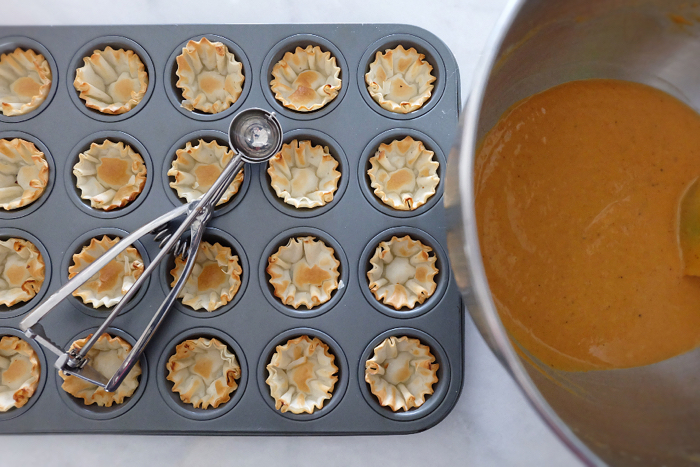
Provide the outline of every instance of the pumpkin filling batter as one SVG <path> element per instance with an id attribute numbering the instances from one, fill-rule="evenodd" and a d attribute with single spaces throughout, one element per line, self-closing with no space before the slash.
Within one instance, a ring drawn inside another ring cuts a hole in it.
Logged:
<path id="1" fill-rule="evenodd" d="M 475 181 L 477 222 L 484 265 L 495 304 L 510 337 L 543 363 L 558 370 L 577 371 L 634 367 L 658 362 L 700 346 L 700 277 L 685 275 L 679 239 L 680 200 L 700 173 L 700 116 L 691 108 L 666 93 L 641 84 L 612 80 L 585 80 L 562 84 L 515 104 L 486 135 L 477 151 Z"/>

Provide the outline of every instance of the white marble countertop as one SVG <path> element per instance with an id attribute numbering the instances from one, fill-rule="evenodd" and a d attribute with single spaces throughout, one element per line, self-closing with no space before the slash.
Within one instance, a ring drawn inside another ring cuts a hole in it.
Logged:
<path id="1" fill-rule="evenodd" d="M 577 466 L 581 465 L 547 428 L 527 402 L 515 384 L 487 347 L 471 321 L 467 316 L 464 389 L 456 407 L 443 422 L 428 431 L 413 435 L 374 437 L 255 437 L 68 435 L 0 436 L 0 465 L 85 466 L 93 465 L 126 466 L 148 465 L 187 466 L 284 464 L 290 466 L 322 465 L 327 466 L 382 465 L 386 467 L 432 465 L 509 466 Z M 350 2 L 341 0 L 198 0 L 194 1 L 172 0 L 1 0 L 0 37 L 3 25 L 191 23 L 286 23 L 385 22 L 414 24 L 432 31 L 449 46 L 456 56 L 462 78 L 462 96 L 467 96 L 472 74 L 487 38 L 508 0 L 439 0 L 433 3 L 414 0 L 367 0 Z"/>

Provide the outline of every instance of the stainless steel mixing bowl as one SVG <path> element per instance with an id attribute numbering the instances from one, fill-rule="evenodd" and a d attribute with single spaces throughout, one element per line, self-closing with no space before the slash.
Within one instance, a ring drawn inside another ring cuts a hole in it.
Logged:
<path id="1" fill-rule="evenodd" d="M 493 302 L 485 274 L 477 235 L 474 205 L 474 154 L 477 143 L 511 105 L 521 99 L 566 81 L 589 78 L 614 78 L 646 83 L 670 93 L 696 109 L 700 108 L 700 5 L 685 0 L 517 0 L 511 2 L 499 21 L 476 73 L 463 118 L 460 138 L 450 155 L 445 194 L 449 226 L 448 244 L 454 271 L 472 317 L 483 336 L 549 426 L 585 462 L 592 465 L 606 463 L 617 465 L 684 465 L 700 463 L 700 349 L 656 364 L 632 369 L 573 373 L 550 370 L 519 356 L 502 325 Z"/>

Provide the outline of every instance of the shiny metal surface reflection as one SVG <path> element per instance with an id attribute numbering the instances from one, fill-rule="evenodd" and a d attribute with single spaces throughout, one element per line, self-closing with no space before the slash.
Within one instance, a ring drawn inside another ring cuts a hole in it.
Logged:
<path id="1" fill-rule="evenodd" d="M 577 0 L 557 1 L 512 1 L 501 18 L 474 78 L 469 100 L 463 116 L 461 135 L 449 158 L 445 196 L 449 225 L 448 244 L 455 274 L 472 317 L 489 345 L 510 372 L 547 423 L 580 458 L 591 465 L 606 463 L 617 465 L 686 465 L 700 462 L 700 349 L 656 364 L 632 369 L 578 373 L 554 371 L 536 365 L 518 356 L 498 317 L 485 275 L 477 236 L 473 189 L 473 164 L 476 145 L 509 106 L 523 98 L 570 80 L 592 78 L 624 79 L 650 85 L 672 94 L 697 110 L 700 106 L 700 6 L 681 0 Z"/>

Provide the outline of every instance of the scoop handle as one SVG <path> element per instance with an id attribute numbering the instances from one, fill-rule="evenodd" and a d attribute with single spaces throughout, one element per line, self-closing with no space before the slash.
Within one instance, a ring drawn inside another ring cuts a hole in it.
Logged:
<path id="1" fill-rule="evenodd" d="M 206 222 L 192 227 L 192 236 L 188 258 L 183 271 L 173 287 L 154 315 L 139 339 L 133 347 L 125 359 L 104 387 L 107 392 L 111 392 L 117 389 L 123 380 L 126 378 L 133 367 L 138 361 L 144 350 L 159 327 L 188 279 L 196 261 L 197 251 L 202 240 L 204 229 Z"/>
<path id="2" fill-rule="evenodd" d="M 159 327 L 185 284 L 194 266 L 198 249 L 203 237 L 206 225 L 212 216 L 214 208 L 246 161 L 253 163 L 265 162 L 280 150 L 282 142 L 282 129 L 273 112 L 268 112 L 262 109 L 249 109 L 234 117 L 229 130 L 229 139 L 236 128 L 235 122 L 262 116 L 264 125 L 251 126 L 252 142 L 250 147 L 232 147 L 234 155 L 215 182 L 200 199 L 176 208 L 145 225 L 122 240 L 89 265 L 27 316 L 19 325 L 28 337 L 34 339 L 58 355 L 55 365 L 58 369 L 102 387 L 108 392 L 115 391 L 139 359 L 153 335 Z M 103 267 L 138 239 L 186 213 L 186 218 L 171 236 L 154 260 L 149 265 L 98 329 L 79 351 L 71 350 L 66 352 L 49 340 L 39 322 L 47 314 L 61 301 L 86 282 Z M 185 268 L 173 288 L 152 318 L 148 325 L 119 368 L 109 380 L 89 365 L 88 352 L 117 317 L 125 305 L 189 228 L 192 234 Z"/>
<path id="3" fill-rule="evenodd" d="M 243 162 L 240 156 L 236 154 L 213 185 L 192 209 L 185 220 L 149 267 L 153 266 L 159 263 L 163 255 L 170 251 L 171 247 L 184 232 L 185 228 L 190 227 L 191 235 L 188 257 L 183 271 L 173 287 L 151 319 L 143 333 L 119 367 L 104 387 L 109 392 L 116 390 L 137 362 L 155 333 L 160 326 L 186 282 L 195 264 L 198 250 L 202 240 L 207 223 L 211 217 L 216 204 L 243 166 Z M 109 324 L 106 320 L 100 329 L 106 329 Z M 97 332 L 93 335 L 93 339 L 102 334 Z"/>

